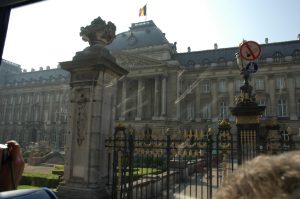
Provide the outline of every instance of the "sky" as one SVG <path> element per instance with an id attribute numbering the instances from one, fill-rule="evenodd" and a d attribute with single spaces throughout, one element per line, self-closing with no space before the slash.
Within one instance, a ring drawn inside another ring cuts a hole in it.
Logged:
<path id="1" fill-rule="evenodd" d="M 262 45 L 268 37 L 269 43 L 295 40 L 300 32 L 300 0 L 178 0 L 53 0 L 46 0 L 41 2 L 18 8 L 12 10 L 4 49 L 3 58 L 7 60 L 21 65 L 22 69 L 30 70 L 48 66 L 55 69 L 59 62 L 70 61 L 76 52 L 83 50 L 88 44 L 79 37 L 80 27 L 89 25 L 92 20 L 100 16 L 103 20 L 112 22 L 117 26 L 116 34 L 129 30 L 131 24 L 151 19 L 165 34 L 170 43 L 177 42 L 177 52 L 186 52 L 188 47 L 193 51 L 200 51 L 214 48 L 216 42 L 219 48 L 236 47 L 243 39 L 256 41 Z M 139 9 L 147 3 L 147 17 L 138 17 Z"/>

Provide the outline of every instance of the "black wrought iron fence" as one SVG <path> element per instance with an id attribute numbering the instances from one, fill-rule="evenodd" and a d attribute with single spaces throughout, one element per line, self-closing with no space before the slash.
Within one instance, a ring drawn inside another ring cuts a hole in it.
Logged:
<path id="1" fill-rule="evenodd" d="M 108 178 L 108 183 L 111 187 L 113 199 L 120 198 L 124 199 L 173 198 L 212 198 L 214 193 L 222 184 L 224 179 L 237 168 L 239 163 L 253 158 L 259 154 L 263 153 L 274 154 L 295 149 L 297 144 L 291 137 L 279 136 L 275 139 L 269 132 L 264 141 L 257 142 L 257 136 L 254 131 L 248 131 L 242 132 L 240 139 L 235 139 L 231 132 L 229 123 L 224 122 L 219 124 L 219 129 L 215 136 L 212 136 L 213 132 L 209 129 L 206 131 L 189 129 L 179 133 L 175 136 L 167 133 L 158 137 L 153 136 L 151 131 L 146 131 L 140 136 L 134 134 L 134 131 L 130 131 L 124 127 L 120 126 L 116 127 L 114 136 L 106 140 L 106 146 L 109 150 L 110 160 L 110 174 Z"/>

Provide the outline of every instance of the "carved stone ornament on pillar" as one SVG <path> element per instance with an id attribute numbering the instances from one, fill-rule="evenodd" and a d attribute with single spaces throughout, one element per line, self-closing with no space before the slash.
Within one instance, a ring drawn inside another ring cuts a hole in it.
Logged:
<path id="1" fill-rule="evenodd" d="M 111 22 L 110 21 L 107 23 L 99 17 L 92 21 L 90 25 L 83 27 L 81 27 L 80 35 L 82 38 L 82 40 L 88 42 L 90 46 L 86 48 L 82 51 L 76 53 L 76 54 L 73 58 L 73 60 L 77 60 L 88 59 L 95 56 L 99 57 L 105 57 L 105 58 L 115 62 L 115 58 L 110 54 L 108 49 L 105 48 L 105 46 L 110 44 L 113 40 L 115 37 L 115 33 L 116 29 L 115 25 Z"/>
<path id="2" fill-rule="evenodd" d="M 106 22 L 99 17 L 98 17 L 91 22 L 91 24 L 85 27 L 81 27 L 81 30 L 80 35 L 84 41 L 90 42 L 89 43 L 90 46 L 98 44 L 103 46 L 107 45 L 111 43 L 115 37 L 116 26 L 111 22 L 109 21 L 106 25 Z"/>

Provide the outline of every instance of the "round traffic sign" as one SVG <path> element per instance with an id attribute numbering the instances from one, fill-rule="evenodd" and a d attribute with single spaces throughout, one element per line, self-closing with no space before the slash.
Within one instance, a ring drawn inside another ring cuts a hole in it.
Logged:
<path id="1" fill-rule="evenodd" d="M 258 65 L 254 62 L 249 62 L 246 66 L 246 71 L 250 73 L 253 73 L 257 72 L 258 68 Z"/>
<path id="2" fill-rule="evenodd" d="M 245 60 L 250 61 L 257 59 L 260 55 L 261 51 L 261 48 L 259 44 L 253 41 L 246 41 L 248 42 L 244 42 L 240 47 L 240 54 L 241 58 Z"/>

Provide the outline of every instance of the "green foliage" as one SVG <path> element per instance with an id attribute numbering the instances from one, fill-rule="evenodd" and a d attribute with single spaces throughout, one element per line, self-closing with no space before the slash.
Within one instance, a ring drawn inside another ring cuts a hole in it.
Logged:
<path id="1" fill-rule="evenodd" d="M 20 184 L 25 185 L 35 186 L 42 187 L 55 188 L 58 186 L 59 182 L 59 175 L 55 175 L 50 173 L 32 173 L 26 172 L 28 173 L 23 173 L 23 175 Z"/>
<path id="2" fill-rule="evenodd" d="M 164 157 L 159 157 L 143 156 L 138 156 L 134 158 L 134 163 L 135 167 L 146 167 L 144 166 L 150 167 L 154 167 L 154 168 L 158 167 L 163 168 L 166 163 L 166 161 Z"/>
<path id="3" fill-rule="evenodd" d="M 40 173 L 30 172 L 26 172 L 24 173 L 23 173 L 22 177 L 35 177 L 40 178 L 55 179 L 59 179 L 59 177 L 60 176 L 49 173 Z"/>
<path id="4" fill-rule="evenodd" d="M 143 168 L 137 167 L 139 168 L 134 168 L 133 171 L 133 176 L 139 176 L 148 175 L 160 173 L 163 172 L 159 169 L 155 168 Z M 128 173 L 125 174 L 129 175 Z"/>
<path id="5" fill-rule="evenodd" d="M 54 170 L 53 169 L 52 174 L 60 176 L 63 176 L 64 174 L 64 170 Z"/>
<path id="6" fill-rule="evenodd" d="M 54 170 L 52 170 L 52 174 L 60 176 L 60 177 L 64 175 L 64 165 L 54 165 Z"/>
<path id="7" fill-rule="evenodd" d="M 30 189 L 41 188 L 37 186 L 25 185 L 20 185 L 16 188 L 19 189 Z"/>
<path id="8" fill-rule="evenodd" d="M 64 165 L 60 165 L 56 164 L 54 166 L 54 170 L 64 170 Z"/>
<path id="9" fill-rule="evenodd" d="M 24 161 L 27 162 L 28 159 L 30 155 L 30 151 L 25 151 L 23 154 Z"/>

